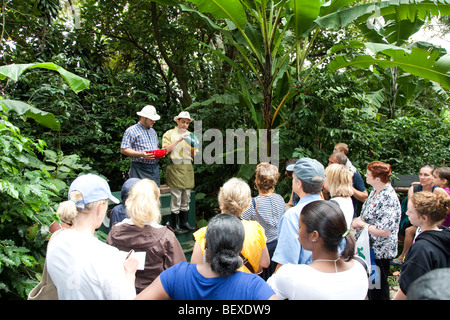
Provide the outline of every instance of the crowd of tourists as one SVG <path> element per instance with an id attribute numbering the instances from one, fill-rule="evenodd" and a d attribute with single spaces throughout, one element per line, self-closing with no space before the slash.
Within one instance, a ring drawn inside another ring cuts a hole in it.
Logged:
<path id="1" fill-rule="evenodd" d="M 401 266 L 398 291 L 393 299 L 448 299 L 448 274 L 450 259 L 450 168 L 426 165 L 420 170 L 418 182 L 412 185 L 403 204 L 390 182 L 392 173 L 389 163 L 374 161 L 366 166 L 365 180 L 370 189 L 366 190 L 363 177 L 347 157 L 348 147 L 345 143 L 337 143 L 326 167 L 313 158 L 293 159 L 282 171 L 270 163 L 261 163 L 256 167 L 254 184 L 258 195 L 253 197 L 248 183 L 238 178 L 231 178 L 222 185 L 218 195 L 220 213 L 211 218 L 207 226 L 197 230 L 188 223 L 189 202 L 186 193 L 193 185 L 179 176 L 193 177 L 189 164 L 169 168 L 174 189 L 171 202 L 172 226 L 161 225 L 160 182 L 144 176 L 131 176 L 124 184 L 120 201 L 112 195 L 108 183 L 101 177 L 91 174 L 82 175 L 73 181 L 68 192 L 68 200 L 60 204 L 57 213 L 67 227 L 53 234 L 47 250 L 46 267 L 56 288 L 59 299 L 153 299 L 210 300 L 326 299 L 375 300 L 390 299 L 389 273 L 391 264 Z M 191 119 L 188 113 L 181 113 L 175 120 L 178 126 L 164 137 L 164 142 L 172 154 L 184 137 Z M 95 238 L 95 231 L 103 222 L 110 200 L 118 205 L 111 212 L 111 227 L 105 243 Z M 356 243 L 363 231 L 368 233 L 372 262 L 371 267 L 359 257 Z M 275 189 L 281 173 L 292 178 L 292 192 L 287 203 Z M 191 232 L 195 244 L 189 262 L 177 238 L 181 232 Z M 177 155 L 180 159 L 187 152 L 184 146 Z M 146 170 L 133 165 L 133 170 L 137 172 Z M 148 113 L 156 119 L 156 113 L 152 108 Z M 194 149 L 186 148 L 191 157 Z M 126 150 L 130 156 L 141 156 Z M 375 281 L 370 270 L 376 270 Z M 440 279 L 441 285 L 433 285 Z M 426 289 L 432 284 L 433 290 Z"/>

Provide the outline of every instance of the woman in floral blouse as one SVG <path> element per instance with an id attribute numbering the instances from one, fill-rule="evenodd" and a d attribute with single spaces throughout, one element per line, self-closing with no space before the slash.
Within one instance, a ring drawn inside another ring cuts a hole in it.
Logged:
<path id="1" fill-rule="evenodd" d="M 389 181 L 392 172 L 389 164 L 378 161 L 370 163 L 367 167 L 366 182 L 373 187 L 373 189 L 362 208 L 360 217 L 354 219 L 352 225 L 354 229 L 358 231 L 368 226 L 370 238 L 370 247 L 374 252 L 375 262 L 379 270 L 380 280 L 379 284 L 369 289 L 369 299 L 373 300 L 384 299 L 389 299 L 389 286 L 387 280 L 389 273 L 390 260 L 397 255 L 399 222 L 401 217 L 401 206 L 397 195 Z"/>

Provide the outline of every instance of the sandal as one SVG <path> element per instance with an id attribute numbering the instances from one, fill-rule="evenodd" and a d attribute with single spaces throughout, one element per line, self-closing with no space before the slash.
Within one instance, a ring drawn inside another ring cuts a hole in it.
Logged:
<path id="1" fill-rule="evenodd" d="M 392 259 L 390 263 L 391 263 L 391 265 L 397 266 L 401 266 L 403 264 L 403 260 L 405 259 L 401 259 L 401 260 L 397 258 L 393 259 Z"/>

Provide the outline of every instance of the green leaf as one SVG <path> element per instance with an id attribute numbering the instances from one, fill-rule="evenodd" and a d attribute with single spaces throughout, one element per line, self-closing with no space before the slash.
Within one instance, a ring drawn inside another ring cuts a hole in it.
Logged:
<path id="1" fill-rule="evenodd" d="M 12 110 L 16 112 L 20 115 L 25 115 L 33 119 L 38 123 L 46 127 L 56 131 L 60 131 L 61 127 L 59 121 L 56 120 L 54 114 L 43 111 L 39 109 L 24 102 L 15 100 L 3 99 L 5 100 L 0 100 L 0 104 L 3 104 L 7 109 Z"/>
<path id="2" fill-rule="evenodd" d="M 188 6 L 181 4 L 180 3 L 180 8 L 184 11 L 193 13 L 197 15 L 201 18 L 205 20 L 211 29 L 220 31 L 223 29 L 215 23 L 208 17 L 202 13 L 196 10 L 195 10 Z"/>
<path id="3" fill-rule="evenodd" d="M 336 0 L 332 1 L 329 1 L 322 5 L 321 9 L 320 10 L 320 16 L 324 16 L 331 13 L 336 12 L 349 4 L 355 2 L 355 0 Z"/>
<path id="4" fill-rule="evenodd" d="M 187 0 L 190 2 L 195 4 L 198 8 L 198 10 L 204 13 L 211 13 L 214 17 L 218 19 L 222 18 L 229 19 L 241 30 L 245 30 L 247 20 L 246 15 L 244 8 L 239 0 Z"/>
<path id="5" fill-rule="evenodd" d="M 366 43 L 365 46 L 374 53 L 381 53 L 390 57 L 389 60 L 380 59 L 369 55 L 362 55 L 348 61 L 344 56 L 337 56 L 334 60 L 330 62 L 329 67 L 334 70 L 351 66 L 361 68 L 367 68 L 372 65 L 376 64 L 383 68 L 395 67 L 399 67 L 405 71 L 420 77 L 437 82 L 446 90 L 450 90 L 450 57 L 448 54 L 436 61 L 439 56 L 439 52 L 435 51 L 430 52 L 419 48 L 414 48 L 410 51 L 406 49 L 390 45 L 374 43 Z"/>
<path id="6" fill-rule="evenodd" d="M 329 13 L 315 20 L 318 25 L 324 28 L 336 30 L 342 29 L 354 21 L 358 20 L 364 23 L 371 16 L 385 16 L 395 14 L 397 15 L 397 21 L 406 20 L 410 20 L 412 23 L 416 18 L 423 20 L 428 14 L 439 15 L 450 15 L 450 0 L 441 0 L 437 1 L 425 0 L 390 0 L 388 1 L 381 1 L 353 6 L 342 10 Z"/>
<path id="7" fill-rule="evenodd" d="M 293 18 L 295 34 L 298 38 L 304 35 L 305 31 L 309 32 L 313 21 L 319 16 L 320 11 L 323 1 L 319 0 L 292 0 L 288 3 L 294 13 L 294 20 Z"/>
<path id="8" fill-rule="evenodd" d="M 208 106 L 212 104 L 214 104 L 235 105 L 239 103 L 239 96 L 235 94 L 214 94 L 212 97 L 206 100 L 200 102 L 196 102 L 190 105 L 188 109 L 189 110 L 199 107 Z"/>
<path id="9" fill-rule="evenodd" d="M 238 171 L 237 177 L 242 179 L 245 181 L 249 181 L 254 174 L 257 164 L 241 164 L 239 168 L 239 173 Z"/>
<path id="10" fill-rule="evenodd" d="M 14 184 L 6 180 L 0 180 L 0 192 L 4 192 L 6 193 L 15 199 L 19 199 L 19 193 L 15 188 Z"/>
<path id="11" fill-rule="evenodd" d="M 40 68 L 51 70 L 58 72 L 68 84 L 73 91 L 77 93 L 89 87 L 90 81 L 72 73 L 61 67 L 53 63 L 33 63 L 29 64 L 16 64 L 1 66 L 0 69 L 0 80 L 3 80 L 7 77 L 11 78 L 12 80 L 17 81 L 20 75 L 24 72 L 29 69 Z"/>

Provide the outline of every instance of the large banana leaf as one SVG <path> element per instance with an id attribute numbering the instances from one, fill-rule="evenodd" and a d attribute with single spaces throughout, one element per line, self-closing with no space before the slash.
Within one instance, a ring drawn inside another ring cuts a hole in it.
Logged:
<path id="1" fill-rule="evenodd" d="M 412 22 L 416 19 L 424 20 L 429 14 L 436 15 L 450 15 L 450 0 L 389 0 L 387 1 L 380 1 L 366 4 L 362 4 L 337 11 L 332 12 L 321 17 L 315 20 L 315 23 L 324 28 L 335 30 L 339 30 L 357 20 L 364 22 L 371 16 L 386 16 L 394 14 L 398 16 L 398 21 L 405 20 L 409 20 Z"/>
<path id="2" fill-rule="evenodd" d="M 43 111 L 22 101 L 12 100 L 6 99 L 4 100 L 0 100 L 0 105 L 3 104 L 7 109 L 16 111 L 20 115 L 25 115 L 33 119 L 38 123 L 45 127 L 49 128 L 56 131 L 60 131 L 61 127 L 59 121 L 56 120 L 54 114 Z"/>
<path id="3" fill-rule="evenodd" d="M 4 80 L 8 77 L 15 81 L 17 81 L 20 75 L 27 70 L 35 68 L 41 68 L 55 71 L 59 73 L 67 83 L 72 90 L 77 93 L 89 87 L 90 81 L 76 75 L 53 63 L 33 63 L 29 64 L 16 64 L 1 66 L 0 69 L 0 80 Z M 20 101 L 6 99 L 4 100 L 0 100 L 0 104 L 4 105 L 7 109 L 15 111 L 20 115 L 25 115 L 33 119 L 40 124 L 53 130 L 60 131 L 60 123 L 56 120 L 54 115 L 36 108 L 24 102 Z"/>
<path id="4" fill-rule="evenodd" d="M 416 19 L 414 21 L 406 20 L 398 20 L 399 17 L 396 15 L 390 15 L 385 17 L 384 16 L 385 24 L 381 27 L 375 28 L 374 26 L 366 22 L 357 24 L 358 28 L 363 32 L 365 38 L 370 42 L 382 43 L 389 44 L 394 44 L 399 46 L 407 42 L 410 38 L 413 35 L 420 30 L 423 25 L 425 21 L 424 20 Z"/>
<path id="5" fill-rule="evenodd" d="M 333 1 L 326 1 L 326 3 L 324 3 L 320 9 L 320 14 L 319 14 L 321 17 L 330 14 L 334 12 L 336 12 L 345 7 L 351 3 L 358 2 L 355 0 L 335 0 Z"/>
<path id="6" fill-rule="evenodd" d="M 0 68 L 0 80 L 4 80 L 7 76 L 17 82 L 19 76 L 24 72 L 29 69 L 40 68 L 51 70 L 58 72 L 63 78 L 74 92 L 77 93 L 89 87 L 90 81 L 72 73 L 57 65 L 53 63 L 33 63 L 29 64 L 14 64 L 2 66 Z"/>
<path id="7" fill-rule="evenodd" d="M 211 13 L 214 17 L 219 19 L 223 18 L 231 20 L 240 30 L 244 30 L 246 26 L 247 16 L 244 8 L 239 0 L 187 0 L 196 5 L 199 11 L 206 13 Z"/>
<path id="8" fill-rule="evenodd" d="M 293 10 L 294 14 L 294 27 L 295 33 L 297 37 L 303 36 L 311 30 L 312 23 L 319 15 L 321 7 L 324 1 L 320 0 L 292 0 L 288 2 L 288 6 Z"/>
<path id="9" fill-rule="evenodd" d="M 360 55 L 353 59 L 348 59 L 344 56 L 338 56 L 328 65 L 331 69 L 336 70 L 347 67 L 367 68 L 372 65 L 376 64 L 383 68 L 395 67 L 396 66 L 409 73 L 438 83 L 446 90 L 450 90 L 450 54 L 441 57 L 438 51 L 430 51 L 415 47 L 411 50 L 395 46 L 376 43 L 365 43 L 366 48 L 374 53 L 378 53 L 389 57 L 389 59 L 383 59 L 375 57 L 371 55 Z"/>

